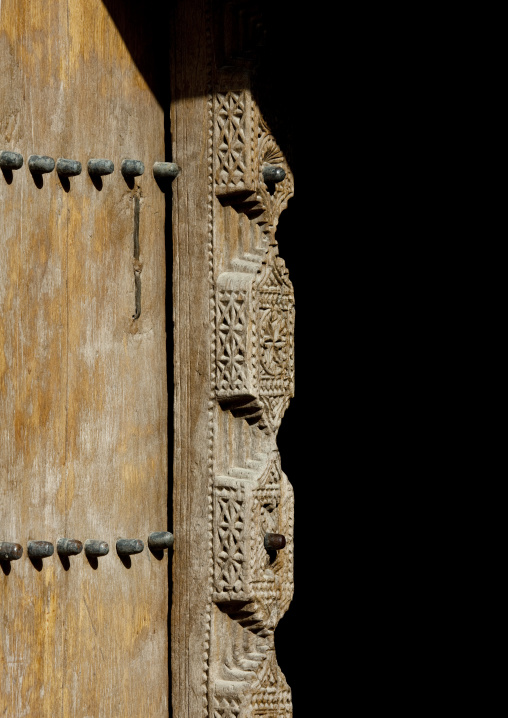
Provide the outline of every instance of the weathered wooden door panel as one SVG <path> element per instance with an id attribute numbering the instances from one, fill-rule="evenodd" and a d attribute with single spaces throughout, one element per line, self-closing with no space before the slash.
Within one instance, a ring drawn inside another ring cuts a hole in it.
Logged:
<path id="1" fill-rule="evenodd" d="M 167 528 L 167 408 L 165 326 L 164 196 L 150 172 L 154 162 L 164 160 L 164 118 L 162 109 L 134 61 L 103 2 L 86 0 L 2 0 L 0 7 L 0 149 L 21 153 L 24 167 L 0 175 L 0 540 L 20 543 L 25 548 L 21 560 L 2 563 L 0 575 L 0 716 L 69 716 L 96 718 L 166 716 L 168 712 L 167 635 L 167 559 L 154 556 L 145 545 L 149 532 Z M 34 563 L 27 557 L 28 540 L 56 541 L 61 537 L 105 540 L 109 545 L 109 555 L 88 561 L 84 553 L 61 561 L 57 554 Z M 83 173 L 66 179 L 56 173 L 31 174 L 27 158 L 33 154 L 81 161 Z M 120 537 L 143 539 L 144 552 L 122 561 L 114 547 Z M 115 173 L 92 181 L 85 166 L 91 157 L 113 160 Z M 145 174 L 127 182 L 119 168 L 125 157 L 143 161 Z"/>

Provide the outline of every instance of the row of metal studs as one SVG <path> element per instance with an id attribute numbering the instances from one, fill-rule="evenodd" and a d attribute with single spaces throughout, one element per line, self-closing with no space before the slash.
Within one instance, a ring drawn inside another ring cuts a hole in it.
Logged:
<path id="1" fill-rule="evenodd" d="M 57 553 L 64 556 L 78 555 L 84 549 L 87 556 L 103 556 L 109 554 L 109 546 L 107 542 L 99 540 L 86 540 L 83 545 L 81 541 L 75 539 L 61 538 L 57 540 Z M 150 549 L 160 551 L 172 547 L 174 540 L 173 534 L 169 532 L 152 532 L 148 538 L 148 545 Z M 54 552 L 54 545 L 47 541 L 28 541 L 27 552 L 29 557 L 38 559 L 51 556 Z M 144 550 L 144 542 L 139 539 L 119 539 L 116 543 L 117 554 L 124 556 L 139 553 Z M 10 561 L 20 559 L 23 553 L 23 548 L 19 543 L 0 542 L 0 561 Z"/>
<path id="2" fill-rule="evenodd" d="M 82 174 L 82 163 L 76 160 L 60 158 L 56 161 L 52 158 L 47 156 L 31 155 L 28 159 L 28 169 L 34 174 L 43 174 L 52 172 L 56 167 L 57 173 L 68 177 Z M 162 162 L 155 162 L 153 166 L 153 174 L 156 179 L 162 180 L 175 179 L 182 170 L 176 163 Z M 107 159 L 90 159 L 87 163 L 87 170 L 90 175 L 99 176 L 107 175 L 114 172 L 114 163 Z M 23 156 L 19 153 L 3 150 L 0 154 L 0 167 L 6 170 L 19 170 L 23 165 Z M 134 177 L 142 175 L 145 170 L 145 165 L 141 160 L 123 159 L 121 166 L 121 172 L 126 177 Z"/>
<path id="3" fill-rule="evenodd" d="M 28 159 L 29 170 L 34 174 L 51 173 L 55 168 L 55 160 L 47 156 L 31 155 Z M 173 180 L 180 174 L 181 169 L 176 163 L 162 162 L 155 162 L 153 166 L 153 176 L 159 180 Z M 114 172 L 114 164 L 111 160 L 103 159 L 90 159 L 87 163 L 88 173 L 93 176 L 104 176 Z M 79 175 L 82 171 L 82 164 L 77 160 L 59 158 L 56 162 L 57 173 L 66 177 Z M 19 170 L 23 165 L 23 156 L 17 152 L 2 151 L 0 155 L 0 167 L 6 170 Z M 123 159 L 121 166 L 121 172 L 124 177 L 134 177 L 143 175 L 146 167 L 141 160 Z M 263 177 L 266 182 L 279 183 L 285 178 L 285 169 L 267 164 L 262 170 Z"/>

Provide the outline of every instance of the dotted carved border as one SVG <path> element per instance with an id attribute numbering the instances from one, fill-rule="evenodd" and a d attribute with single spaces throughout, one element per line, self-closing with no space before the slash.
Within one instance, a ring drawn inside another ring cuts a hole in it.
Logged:
<path id="1" fill-rule="evenodd" d="M 213 495 L 214 473 L 214 424 L 215 386 L 216 343 L 215 320 L 215 295 L 213 239 L 214 205 L 213 164 L 213 132 L 214 106 L 212 72 L 212 15 L 211 0 L 206 1 L 206 56 L 207 90 L 207 228 L 208 235 L 207 239 L 209 295 L 209 322 L 211 330 L 210 355 L 210 382 L 208 406 L 207 447 L 207 508 L 208 556 L 207 601 L 205 620 L 204 664 L 202 678 L 203 708 L 203 718 L 208 718 L 209 712 L 209 698 L 208 691 L 210 660 L 210 640 L 212 613 L 213 581 Z"/>

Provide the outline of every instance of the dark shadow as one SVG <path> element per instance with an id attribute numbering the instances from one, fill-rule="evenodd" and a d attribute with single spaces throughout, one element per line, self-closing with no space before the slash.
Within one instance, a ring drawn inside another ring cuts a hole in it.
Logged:
<path id="1" fill-rule="evenodd" d="M 122 175 L 127 185 L 131 190 L 134 189 L 135 185 L 135 178 L 129 175 L 127 175 L 122 172 Z"/>
<path id="2" fill-rule="evenodd" d="M 159 561 L 161 561 L 164 557 L 164 552 L 163 550 L 155 549 L 148 547 L 149 550 L 152 555 Z"/>
<path id="3" fill-rule="evenodd" d="M 59 179 L 62 187 L 67 194 L 70 190 L 70 186 L 71 187 L 69 178 L 65 175 L 58 173 L 57 174 Z"/>
<path id="4" fill-rule="evenodd" d="M 273 550 L 267 550 L 267 553 L 269 557 L 269 562 L 271 566 L 275 561 L 277 557 L 278 554 L 277 551 Z"/>
<path id="5" fill-rule="evenodd" d="M 132 565 L 131 557 L 128 555 L 120 555 L 119 553 L 119 557 L 121 561 L 125 568 L 130 569 Z"/>
<path id="6" fill-rule="evenodd" d="M 34 183 L 38 189 L 42 189 L 44 185 L 43 175 L 42 173 L 34 172 L 30 172 L 31 175 L 34 182 Z"/>
<path id="7" fill-rule="evenodd" d="M 5 181 L 10 185 L 13 181 L 13 173 L 12 169 L 3 167 L 1 168 Z"/>
<path id="8" fill-rule="evenodd" d="M 9 575 L 12 569 L 10 561 L 0 561 L 0 566 L 2 570 L 5 575 Z"/>
<path id="9" fill-rule="evenodd" d="M 169 195 L 166 200 L 170 205 L 172 201 L 172 195 L 171 193 L 173 180 L 166 178 L 155 178 L 155 181 L 162 192 Z"/>
<path id="10" fill-rule="evenodd" d="M 173 4 L 170 0 L 146 0 L 142 4 L 136 0 L 103 0 L 103 3 L 125 42 L 131 56 L 156 99 L 162 107 L 166 106 L 169 93 L 169 84 L 166 60 L 169 56 L 168 29 L 169 12 L 167 7 Z"/>
<path id="11" fill-rule="evenodd" d="M 275 193 L 276 187 L 276 183 L 268 180 L 269 181 L 265 181 L 266 186 L 268 191 L 271 196 Z"/>
<path id="12" fill-rule="evenodd" d="M 96 556 L 92 556 L 87 554 L 85 554 L 86 558 L 92 569 L 97 570 L 98 568 L 98 560 Z"/>
<path id="13" fill-rule="evenodd" d="M 39 557 L 30 557 L 29 555 L 29 559 L 33 566 L 38 572 L 42 571 L 43 567 L 43 559 Z"/>
<path id="14" fill-rule="evenodd" d="M 70 564 L 69 557 L 65 555 L 58 554 L 58 556 L 63 567 L 66 572 L 70 569 Z"/>
<path id="15" fill-rule="evenodd" d="M 89 176 L 95 188 L 100 192 L 103 188 L 103 181 L 101 175 L 89 174 Z"/>

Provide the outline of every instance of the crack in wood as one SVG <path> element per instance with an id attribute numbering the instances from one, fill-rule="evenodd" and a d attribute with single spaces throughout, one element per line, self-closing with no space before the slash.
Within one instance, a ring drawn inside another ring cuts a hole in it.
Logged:
<path id="1" fill-rule="evenodd" d="M 133 252 L 134 260 L 134 271 L 135 293 L 135 312 L 133 316 L 133 320 L 137 320 L 140 316 L 141 312 L 141 272 L 142 268 L 139 260 L 140 252 L 139 235 L 140 213 L 140 200 L 139 196 L 134 196 L 134 219 L 133 240 L 134 248 Z"/>

